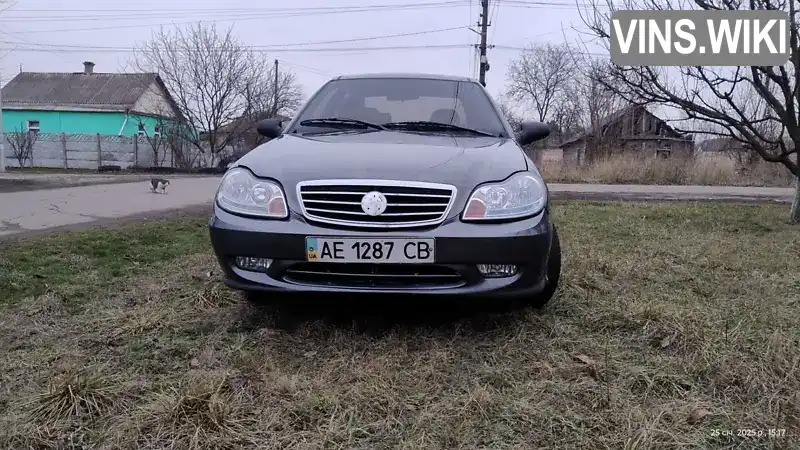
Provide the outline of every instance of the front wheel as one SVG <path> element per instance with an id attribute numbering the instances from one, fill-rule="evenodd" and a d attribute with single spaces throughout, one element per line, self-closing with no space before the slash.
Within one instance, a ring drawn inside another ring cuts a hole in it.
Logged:
<path id="1" fill-rule="evenodd" d="M 562 258 L 559 235 L 554 225 L 551 247 L 547 263 L 545 278 L 545 286 L 542 291 L 534 295 L 529 301 L 529 305 L 537 309 L 544 307 L 553 297 L 557 289 L 561 272 Z"/>

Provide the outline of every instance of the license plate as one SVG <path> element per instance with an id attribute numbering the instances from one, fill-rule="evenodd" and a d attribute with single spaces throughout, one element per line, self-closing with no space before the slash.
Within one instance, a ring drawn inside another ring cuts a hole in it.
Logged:
<path id="1" fill-rule="evenodd" d="M 362 238 L 338 238 L 306 237 L 306 248 L 307 260 L 313 262 L 351 263 L 357 262 L 380 263 L 434 263 L 435 244 L 433 238 L 402 238 L 384 239 Z"/>

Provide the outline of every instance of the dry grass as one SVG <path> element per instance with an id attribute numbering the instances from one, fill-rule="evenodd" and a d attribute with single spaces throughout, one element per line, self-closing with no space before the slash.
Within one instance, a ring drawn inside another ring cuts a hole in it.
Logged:
<path id="1" fill-rule="evenodd" d="M 761 162 L 747 168 L 746 172 L 737 172 L 737 168 L 733 161 L 725 155 L 700 156 L 693 158 L 644 158 L 632 156 L 612 156 L 589 165 L 580 166 L 563 163 L 559 155 L 545 155 L 541 169 L 546 181 L 554 183 L 645 184 L 678 185 L 768 186 L 783 187 L 792 187 L 792 179 L 788 170 L 777 164 Z"/>
<path id="2" fill-rule="evenodd" d="M 87 374 L 73 368 L 69 368 L 62 374 L 54 376 L 47 391 L 39 395 L 30 403 L 25 406 L 31 406 L 30 411 L 31 416 L 44 422 L 51 423 L 85 416 L 91 419 L 99 418 L 108 412 L 114 400 L 113 396 L 115 385 L 97 374 Z"/>
<path id="3" fill-rule="evenodd" d="M 0 448 L 272 448 L 289 449 L 334 448 L 626 448 L 800 448 L 800 229 L 784 223 L 785 207 L 713 205 L 609 205 L 572 202 L 555 206 L 566 258 L 563 286 L 552 305 L 541 313 L 530 311 L 491 312 L 454 303 L 410 304 L 379 298 L 361 304 L 343 300 L 310 308 L 306 302 L 268 312 L 245 305 L 238 294 L 220 287 L 214 259 L 203 245 L 208 235 L 185 221 L 175 225 L 194 252 L 149 270 L 129 272 L 122 263 L 111 279 L 83 278 L 85 298 L 77 303 L 60 297 L 77 289 L 74 279 L 63 291 L 57 283 L 41 294 L 17 277 L 12 299 L 0 311 Z M 740 429 L 786 429 L 785 437 L 713 437 L 714 430 L 735 432 Z M 74 240 L 88 239 L 78 233 L 50 239 L 47 244 L 68 254 Z M 14 262 L 27 247 L 11 246 L 2 257 Z M 170 223 L 139 225 L 135 232 L 167 229 Z M 133 230 L 104 231 L 111 242 Z M 25 260 L 25 274 L 48 261 Z"/>

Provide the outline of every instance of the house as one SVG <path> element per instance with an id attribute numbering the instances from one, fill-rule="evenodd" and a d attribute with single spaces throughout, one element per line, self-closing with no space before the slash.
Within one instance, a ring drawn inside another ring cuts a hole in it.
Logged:
<path id="1" fill-rule="evenodd" d="M 691 155 L 694 150 L 693 137 L 677 131 L 642 105 L 630 105 L 602 118 L 596 126 L 585 130 L 563 141 L 559 146 L 563 152 L 564 163 L 583 164 L 593 152 L 622 153 L 630 153 L 646 156 L 657 156 L 667 158 L 679 155 Z"/>
<path id="2" fill-rule="evenodd" d="M 732 161 L 740 168 L 750 166 L 754 164 L 761 159 L 760 155 L 749 145 L 732 137 L 714 137 L 697 143 L 697 150 L 698 154 L 708 157 L 713 156 L 720 156 L 728 158 Z"/>
<path id="3" fill-rule="evenodd" d="M 235 152 L 246 152 L 269 140 L 257 132 L 257 126 L 260 121 L 273 117 L 272 113 L 262 112 L 264 113 L 252 113 L 243 115 L 219 127 L 213 135 L 217 142 L 227 142 L 232 147 Z M 206 132 L 201 134 L 201 138 L 210 139 L 212 133 Z M 275 116 L 286 123 L 289 118 L 281 115 Z"/>
<path id="4" fill-rule="evenodd" d="M 91 134 L 131 136 L 138 134 L 152 135 L 159 132 L 159 124 L 166 118 L 173 119 L 181 117 L 178 109 L 160 77 L 153 73 L 94 73 L 94 63 L 86 61 L 82 73 L 43 73 L 21 72 L 2 88 L 2 106 L 3 122 L 7 131 L 30 131 L 44 133 Z"/>
<path id="5" fill-rule="evenodd" d="M 714 137 L 702 141 L 697 144 L 697 151 L 700 152 L 710 153 L 733 152 L 737 152 L 744 151 L 744 146 L 741 142 L 729 137 Z"/>

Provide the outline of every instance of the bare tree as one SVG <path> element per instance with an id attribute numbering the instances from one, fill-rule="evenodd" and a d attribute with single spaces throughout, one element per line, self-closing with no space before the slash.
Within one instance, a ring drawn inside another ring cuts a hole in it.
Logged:
<path id="1" fill-rule="evenodd" d="M 539 121 L 545 122 L 551 119 L 553 111 L 559 101 L 566 94 L 567 88 L 575 73 L 576 61 L 574 56 L 575 50 L 571 45 L 565 43 L 559 44 L 547 43 L 545 44 L 532 44 L 521 52 L 519 59 L 512 61 L 508 68 L 506 89 L 509 96 L 516 101 L 531 105 L 537 114 Z"/>
<path id="2" fill-rule="evenodd" d="M 574 101 L 568 104 L 573 105 L 572 116 L 575 120 L 580 122 L 583 132 L 593 137 L 587 141 L 586 155 L 588 163 L 611 153 L 616 143 L 605 135 L 603 127 L 605 118 L 628 105 L 628 103 L 612 89 L 608 85 L 615 86 L 615 81 L 609 78 L 611 61 L 606 58 L 593 57 L 586 53 L 576 53 L 578 70 L 571 86 L 574 93 Z"/>
<path id="3" fill-rule="evenodd" d="M 702 122 L 696 125 L 696 133 L 704 135 L 709 135 L 714 138 L 704 146 L 709 150 L 719 152 L 728 156 L 735 164 L 737 173 L 743 174 L 749 171 L 753 165 L 762 159 L 756 150 L 744 140 L 731 138 L 725 129 L 718 125 L 706 122 Z M 732 94 L 736 98 L 736 102 L 745 115 L 755 120 L 769 113 L 769 107 L 762 97 L 750 95 L 743 91 L 738 91 Z M 775 136 L 781 132 L 774 122 L 764 122 L 754 125 L 762 135 Z"/>
<path id="4" fill-rule="evenodd" d="M 509 103 L 507 99 L 504 99 L 499 102 L 499 108 L 501 113 L 509 124 L 515 131 L 520 129 L 523 119 L 514 111 L 512 106 Z"/>
<path id="5" fill-rule="evenodd" d="M 197 167 L 199 158 L 201 153 L 197 151 L 195 147 L 184 138 L 186 132 L 180 127 L 184 126 L 180 123 L 167 123 L 162 134 L 162 142 L 164 146 L 164 151 L 168 150 L 171 152 L 174 166 L 178 168 L 190 170 Z"/>
<path id="6" fill-rule="evenodd" d="M 38 138 L 38 133 L 23 129 L 26 128 L 22 125 L 11 132 L 6 133 L 6 140 L 11 148 L 12 156 L 17 159 L 20 168 L 25 167 L 26 162 L 32 159 L 33 148 Z"/>
<path id="7" fill-rule="evenodd" d="M 151 40 L 139 46 L 132 61 L 133 68 L 143 72 L 156 72 L 160 75 L 175 101 L 185 121 L 185 126 L 174 129 L 183 132 L 183 138 L 199 152 L 210 157 L 210 165 L 238 137 L 242 130 L 251 125 L 247 120 L 238 120 L 253 114 L 257 106 L 252 95 L 262 90 L 258 86 L 269 82 L 270 66 L 266 58 L 244 45 L 233 33 L 232 28 L 219 32 L 214 24 L 200 24 L 179 28 L 170 31 L 161 30 L 154 34 Z"/>
<path id="8" fill-rule="evenodd" d="M 583 117 L 585 109 L 585 105 L 580 97 L 581 92 L 578 78 L 576 73 L 576 78 L 572 79 L 564 88 L 562 94 L 552 109 L 551 117 L 551 121 L 554 125 L 554 132 L 551 136 L 556 137 L 560 143 L 566 137 L 582 131 L 584 128 L 584 122 Z"/>
<path id="9" fill-rule="evenodd" d="M 292 72 L 278 70 L 277 85 L 275 77 L 276 66 L 271 66 L 268 72 L 245 87 L 245 96 L 247 100 L 249 115 L 241 117 L 245 122 L 242 126 L 239 135 L 239 145 L 249 150 L 265 142 L 267 138 L 254 131 L 258 121 L 268 118 L 289 117 L 301 106 L 303 98 L 303 91 Z"/>
<path id="10" fill-rule="evenodd" d="M 742 9 L 787 11 L 790 19 L 790 60 L 784 66 L 757 66 L 724 68 L 703 66 L 672 68 L 640 66 L 634 67 L 612 66 L 611 78 L 616 83 L 606 85 L 630 101 L 672 106 L 682 111 L 686 118 L 696 123 L 714 125 L 700 130 L 675 128 L 687 132 L 703 132 L 714 135 L 728 137 L 757 152 L 763 160 L 783 165 L 796 177 L 796 193 L 791 212 L 791 221 L 800 222 L 800 156 L 797 151 L 800 140 L 800 87 L 797 83 L 800 75 L 800 31 L 798 27 L 798 5 L 796 1 L 767 0 L 751 0 L 747 2 L 737 2 L 726 0 L 625 0 L 614 3 L 610 0 L 592 0 L 591 6 L 582 12 L 583 21 L 588 27 L 593 38 L 599 38 L 607 48 L 610 40 L 610 16 L 617 9 L 642 10 L 735 10 Z M 746 107 L 747 102 L 763 103 L 764 109 Z"/>
<path id="11" fill-rule="evenodd" d="M 169 119 L 166 115 L 155 116 L 149 121 L 143 116 L 136 115 L 134 119 L 140 131 L 136 137 L 143 136 L 148 147 L 152 154 L 153 167 L 162 167 L 165 162 L 169 146 L 168 133 L 174 132 L 173 119 Z M 151 133 L 147 128 L 148 123 L 154 123 L 154 129 Z"/>

